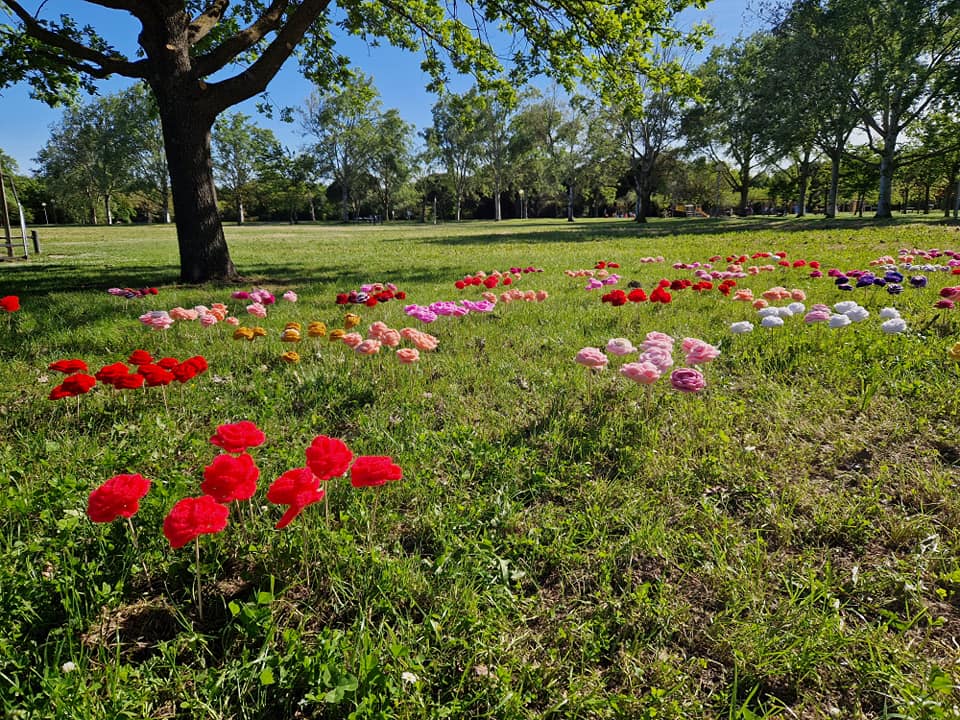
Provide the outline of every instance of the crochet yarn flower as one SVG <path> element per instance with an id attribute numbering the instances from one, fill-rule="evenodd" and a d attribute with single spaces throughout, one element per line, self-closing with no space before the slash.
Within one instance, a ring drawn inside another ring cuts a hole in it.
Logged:
<path id="1" fill-rule="evenodd" d="M 211 496 L 219 503 L 225 504 L 237 500 L 246 500 L 252 497 L 256 491 L 256 482 L 259 477 L 259 470 L 255 464 L 253 458 L 246 452 L 236 456 L 225 454 L 217 456 L 212 463 L 204 468 L 204 480 L 201 484 L 201 488 L 204 494 Z"/>
<path id="2" fill-rule="evenodd" d="M 210 439 L 211 443 L 221 448 L 228 453 L 238 454 L 245 452 L 250 448 L 260 446 L 266 439 L 265 435 L 252 421 L 245 420 L 234 423 L 218 425 L 216 432 Z"/>
<path id="3" fill-rule="evenodd" d="M 322 481 L 345 474 L 353 459 L 353 453 L 342 440 L 318 434 L 313 440 L 311 444 L 306 450 L 307 467 Z"/>
<path id="4" fill-rule="evenodd" d="M 321 480 L 307 467 L 290 470 L 284 473 L 273 482 L 267 492 L 267 499 L 272 503 L 290 506 L 274 527 L 281 530 L 288 525 L 309 505 L 323 500 L 326 491 L 319 487 Z"/>
<path id="5" fill-rule="evenodd" d="M 118 517 L 131 518 L 139 509 L 139 501 L 149 492 L 151 481 L 139 474 L 120 474 L 111 478 L 90 493 L 86 513 L 93 522 L 102 523 L 110 523 Z"/>
<path id="6" fill-rule="evenodd" d="M 188 497 L 177 502 L 165 518 L 163 524 L 163 532 L 172 549 L 177 549 L 196 539 L 202 534 L 210 534 L 219 532 L 225 529 L 228 523 L 229 509 L 207 494 L 199 497 Z"/>
<path id="7" fill-rule="evenodd" d="M 391 481 L 402 479 L 402 470 L 400 466 L 394 463 L 393 458 L 388 456 L 359 456 L 351 468 L 351 483 L 354 488 L 381 486 Z"/>

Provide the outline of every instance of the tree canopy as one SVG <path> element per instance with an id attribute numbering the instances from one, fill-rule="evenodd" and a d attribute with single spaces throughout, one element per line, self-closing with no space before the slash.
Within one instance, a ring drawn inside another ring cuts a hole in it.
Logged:
<path id="1" fill-rule="evenodd" d="M 514 84 L 536 73 L 550 74 L 569 87 L 579 79 L 602 87 L 628 67 L 670 82 L 672 69 L 655 67 L 647 54 L 654 39 L 680 43 L 692 37 L 670 26 L 676 13 L 703 0 L 649 0 L 623 3 L 567 2 L 526 3 L 513 0 L 476 0 L 463 6 L 432 0 L 369 3 L 361 0 L 245 0 L 231 3 L 227 0 L 91 0 L 77 5 L 94 5 L 131 15 L 141 24 L 136 55 L 126 55 L 96 28 L 84 23 L 82 10 L 56 16 L 40 2 L 35 13 L 19 0 L 0 0 L 0 86 L 28 81 L 37 97 L 54 104 L 83 88 L 92 89 L 97 80 L 116 75 L 145 80 L 155 96 L 163 128 L 179 241 L 183 281 L 230 280 L 237 277 L 222 231 L 211 167 L 210 130 L 217 116 L 231 106 L 262 93 L 285 62 L 295 54 L 305 74 L 323 88 L 344 77 L 349 63 L 336 49 L 336 34 L 351 34 L 376 42 L 380 37 L 397 46 L 424 53 L 422 66 L 440 86 L 451 71 L 475 74 L 487 84 L 505 72 Z M 512 41 L 503 53 L 488 40 L 496 32 Z"/>

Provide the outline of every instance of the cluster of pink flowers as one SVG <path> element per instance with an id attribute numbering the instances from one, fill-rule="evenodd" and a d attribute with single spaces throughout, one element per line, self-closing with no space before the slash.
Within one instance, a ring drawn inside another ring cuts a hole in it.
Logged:
<path id="1" fill-rule="evenodd" d="M 169 311 L 170 317 L 177 321 L 198 321 L 204 327 L 210 327 L 220 322 L 225 322 L 233 326 L 239 326 L 239 320 L 235 317 L 229 315 L 229 311 L 226 305 L 222 303 L 214 303 L 210 306 L 198 305 L 192 308 L 175 307 Z"/>
<path id="2" fill-rule="evenodd" d="M 131 299 L 142 298 L 151 295 L 158 295 L 159 291 L 156 287 L 137 288 L 123 288 L 115 287 L 107 289 L 107 293 L 117 297 L 122 297 L 126 299 Z"/>
<path id="3" fill-rule="evenodd" d="M 255 288 L 250 291 L 236 291 L 231 294 L 232 298 L 238 300 L 251 300 L 254 304 L 268 305 L 276 304 L 276 298 L 272 293 L 264 289 L 259 288 Z M 296 301 L 296 296 L 294 295 L 294 301 Z"/>
<path id="4" fill-rule="evenodd" d="M 606 345 L 606 352 L 619 358 L 638 353 L 636 361 L 624 363 L 619 370 L 621 375 L 639 384 L 650 385 L 654 383 L 673 366 L 674 339 L 669 335 L 655 331 L 648 333 L 638 349 L 628 338 L 611 338 Z M 685 338 L 681 344 L 685 365 L 693 366 L 711 362 L 719 356 L 719 350 L 705 341 L 694 338 Z M 682 392 L 698 392 L 706 387 L 702 372 L 692 367 L 674 369 L 670 374 L 671 386 Z M 609 359 L 603 350 L 593 347 L 581 348 L 574 358 L 576 362 L 593 370 L 604 370 L 608 365 Z"/>
<path id="5" fill-rule="evenodd" d="M 547 291 L 541 290 L 530 290 L 522 291 L 515 288 L 500 294 L 499 299 L 503 303 L 508 304 L 515 301 L 532 302 L 542 302 L 549 297 Z M 498 300 L 496 296 L 491 297 L 493 294 L 484 293 L 483 297 L 487 300 L 495 303 Z"/>
<path id="6" fill-rule="evenodd" d="M 342 335 L 339 339 L 357 353 L 363 355 L 378 355 L 383 347 L 396 349 L 396 356 L 401 364 L 413 364 L 419 361 L 421 351 L 434 351 L 438 345 L 437 337 L 413 328 L 409 327 L 398 330 L 390 328 L 387 324 L 381 321 L 377 321 L 369 326 L 366 339 L 359 333 L 353 332 Z M 401 340 L 406 340 L 415 346 L 412 348 L 400 348 Z"/>
<path id="7" fill-rule="evenodd" d="M 431 323 L 442 317 L 462 317 L 471 313 L 488 313 L 494 311 L 495 303 L 485 299 L 477 302 L 467 301 L 454 302 L 450 301 L 438 301 L 425 306 L 415 304 L 407 305 L 404 309 L 405 314 L 427 324 Z"/>
<path id="8" fill-rule="evenodd" d="M 166 310 L 153 310 L 139 316 L 139 320 L 142 324 L 155 330 L 164 330 L 168 329 L 174 324 L 174 320 Z"/>

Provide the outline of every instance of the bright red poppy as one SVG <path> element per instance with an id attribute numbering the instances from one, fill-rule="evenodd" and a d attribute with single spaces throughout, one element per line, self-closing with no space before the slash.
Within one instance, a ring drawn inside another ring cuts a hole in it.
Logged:
<path id="1" fill-rule="evenodd" d="M 202 374 L 208 370 L 208 362 L 202 355 L 196 355 L 183 362 L 190 365 L 195 368 L 197 374 Z"/>
<path id="2" fill-rule="evenodd" d="M 170 384 L 175 379 L 172 373 L 155 364 L 145 364 L 139 366 L 137 372 L 145 378 L 145 384 L 150 387 L 165 386 Z"/>
<path id="3" fill-rule="evenodd" d="M 0 307 L 8 313 L 12 313 L 20 309 L 20 305 L 19 298 L 16 296 L 11 295 L 0 298 Z"/>
<path id="4" fill-rule="evenodd" d="M 67 376 L 61 384 L 53 388 L 48 399 L 56 400 L 68 397 L 72 397 L 89 392 L 96 384 L 96 379 L 92 376 L 82 373 L 78 373 Z"/>
<path id="5" fill-rule="evenodd" d="M 129 374 L 129 368 L 123 363 L 118 362 L 105 366 L 95 373 L 95 378 L 103 383 L 112 385 L 116 383 L 117 378 L 125 376 Z"/>
<path id="6" fill-rule="evenodd" d="M 272 503 L 290 506 L 276 525 L 276 529 L 282 529 L 295 519 L 303 509 L 309 505 L 320 501 L 324 498 L 325 490 L 319 487 L 320 481 L 308 467 L 290 470 L 284 473 L 273 482 L 267 492 L 267 499 Z"/>
<path id="7" fill-rule="evenodd" d="M 229 453 L 241 453 L 252 447 L 260 446 L 266 439 L 265 435 L 252 421 L 245 420 L 235 423 L 219 425 L 215 434 L 210 438 L 210 442 Z"/>
<path id="8" fill-rule="evenodd" d="M 127 518 L 131 517 L 139 510 L 139 501 L 149 492 L 151 481 L 139 474 L 121 474 L 113 477 L 91 492 L 88 500 L 87 515 L 93 522 L 108 523 L 121 516 Z"/>
<path id="9" fill-rule="evenodd" d="M 402 478 L 402 468 L 394 463 L 393 458 L 389 456 L 361 456 L 356 459 L 351 469 L 351 483 L 355 488 L 379 486 Z"/>
<path id="10" fill-rule="evenodd" d="M 256 491 L 256 482 L 259 477 L 259 471 L 252 457 L 247 452 L 236 456 L 225 454 L 218 455 L 211 464 L 204 468 L 204 480 L 201 484 L 202 491 L 220 503 L 227 503 L 237 500 L 246 500 L 252 497 Z"/>
<path id="11" fill-rule="evenodd" d="M 78 372 L 86 372 L 88 368 L 87 364 L 82 359 L 62 359 L 54 362 L 48 365 L 48 369 L 69 375 Z"/>
<path id="12" fill-rule="evenodd" d="M 170 372 L 172 373 L 177 381 L 181 383 L 185 383 L 197 375 L 197 371 L 194 366 L 185 361 L 172 368 Z"/>
<path id="13" fill-rule="evenodd" d="M 638 303 L 639 302 L 643 302 L 647 300 L 647 296 L 645 292 L 642 288 L 634 288 L 628 293 L 627 298 L 630 302 Z"/>
<path id="14" fill-rule="evenodd" d="M 335 477 L 341 476 L 347 471 L 353 458 L 353 453 L 342 440 L 321 435 L 315 437 L 311 444 L 306 450 L 307 467 L 322 481 Z"/>
<path id="15" fill-rule="evenodd" d="M 177 358 L 171 357 L 165 357 L 156 361 L 156 365 L 168 371 L 180 364 L 180 362 Z"/>
<path id="16" fill-rule="evenodd" d="M 138 373 L 129 373 L 126 375 L 117 377 L 113 383 L 114 387 L 118 389 L 136 389 L 142 387 L 145 383 L 145 377 Z"/>
<path id="17" fill-rule="evenodd" d="M 137 349 L 129 356 L 128 363 L 139 366 L 153 363 L 153 356 L 148 352 L 141 349 Z"/>
<path id="18" fill-rule="evenodd" d="M 173 550 L 182 547 L 202 534 L 218 533 L 227 527 L 229 512 L 227 507 L 217 502 L 207 494 L 199 497 L 184 498 L 176 503 L 165 518 L 163 524 L 163 532 Z"/>

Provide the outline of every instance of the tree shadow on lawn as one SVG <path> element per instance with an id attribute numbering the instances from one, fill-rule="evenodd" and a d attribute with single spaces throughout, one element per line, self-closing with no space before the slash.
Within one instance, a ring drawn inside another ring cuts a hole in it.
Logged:
<path id="1" fill-rule="evenodd" d="M 510 232 L 494 233 L 487 235 L 454 235 L 425 240 L 426 244 L 464 246 L 516 242 L 539 244 L 601 241 L 613 237 L 623 238 L 650 239 L 683 236 L 744 234 L 773 231 L 787 233 L 814 233 L 822 231 L 853 230 L 876 227 L 882 228 L 906 225 L 956 225 L 956 221 L 936 216 L 898 217 L 888 220 L 869 218 L 849 218 L 829 219 L 821 217 L 796 218 L 792 217 L 758 216 L 747 218 L 656 219 L 644 224 L 624 219 L 600 220 L 589 219 L 581 224 L 574 223 L 542 222 L 509 226 Z M 545 227 L 553 228 L 553 231 L 544 231 Z M 398 239 L 394 242 L 402 242 L 406 239 Z"/>
<path id="2" fill-rule="evenodd" d="M 15 294 L 21 297 L 41 297 L 53 293 L 91 290 L 104 292 L 111 287 L 127 287 L 138 289 L 176 284 L 179 276 L 179 267 L 170 265 L 153 267 L 148 266 L 126 265 L 116 268 L 100 266 L 73 264 L 31 264 L 26 260 L 23 264 L 12 266 L 0 266 L 0 278 L 4 294 Z"/>

